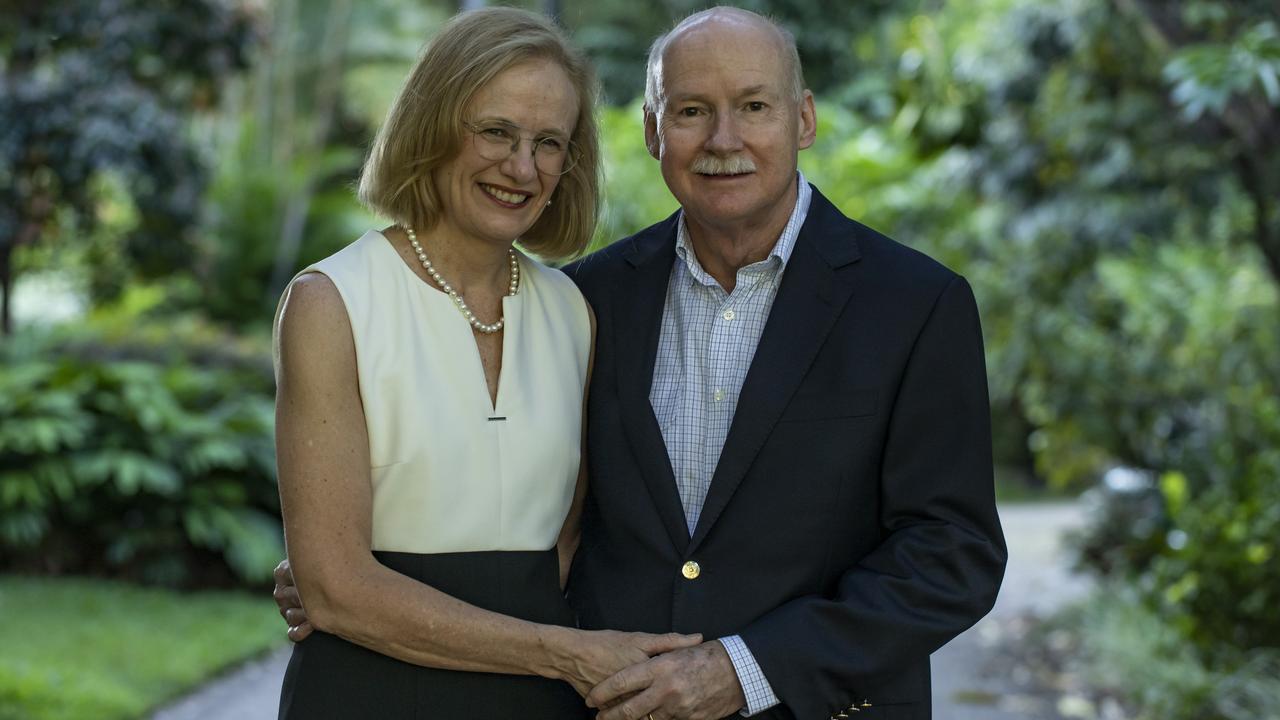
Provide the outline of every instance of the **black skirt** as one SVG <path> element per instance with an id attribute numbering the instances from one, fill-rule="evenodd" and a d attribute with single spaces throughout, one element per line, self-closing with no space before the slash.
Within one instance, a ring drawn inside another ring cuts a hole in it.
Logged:
<path id="1" fill-rule="evenodd" d="M 502 720 L 510 717 L 525 720 L 576 720 L 588 716 L 583 699 L 566 683 L 539 677 L 455 671 L 421 667 L 371 651 L 330 634 L 317 631 L 294 647 L 283 681 L 279 718 L 374 718 L 428 720 Z M 554 549 L 537 552 L 502 551 L 436 554 L 374 552 L 375 557 L 385 566 L 459 599 L 485 609 L 539 623 L 574 626 L 574 617 L 559 589 L 557 553 Z"/>

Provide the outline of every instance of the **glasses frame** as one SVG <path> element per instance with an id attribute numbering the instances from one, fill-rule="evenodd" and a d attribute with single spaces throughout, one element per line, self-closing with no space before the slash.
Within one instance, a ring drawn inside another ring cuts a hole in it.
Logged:
<path id="1" fill-rule="evenodd" d="M 485 159 L 497 162 L 506 160 L 519 151 L 521 144 L 527 140 L 532 144 L 531 153 L 535 167 L 539 173 L 550 176 L 562 176 L 570 172 L 576 165 L 579 159 L 578 145 L 571 139 L 550 136 L 537 139 L 522 128 L 513 124 L 497 121 L 479 122 L 463 121 L 462 125 L 471 135 L 477 151 Z M 565 156 L 559 172 L 548 172 L 539 166 L 538 151 L 542 144 L 552 140 L 566 142 Z M 483 132 L 496 127 L 506 129 L 516 136 L 504 154 L 493 158 L 485 152 L 487 148 L 500 148 L 500 144 L 485 138 Z"/>

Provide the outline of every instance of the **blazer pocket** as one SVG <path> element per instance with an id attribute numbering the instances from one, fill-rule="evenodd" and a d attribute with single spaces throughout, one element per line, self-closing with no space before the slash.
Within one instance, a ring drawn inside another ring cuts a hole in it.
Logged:
<path id="1" fill-rule="evenodd" d="M 802 392 L 795 395 L 781 417 L 779 422 L 795 422 L 829 420 L 869 416 L 877 413 L 877 393 L 872 388 L 842 392 L 829 393 L 815 392 Z"/>

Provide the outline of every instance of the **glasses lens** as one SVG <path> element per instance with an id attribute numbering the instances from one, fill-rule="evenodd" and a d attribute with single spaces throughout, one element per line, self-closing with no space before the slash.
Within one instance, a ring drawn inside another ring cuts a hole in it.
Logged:
<path id="1" fill-rule="evenodd" d="M 576 148 L 572 142 L 564 141 L 542 142 L 536 147 L 535 156 L 535 164 L 540 173 L 551 175 L 562 175 L 571 171 L 577 161 Z"/>
<path id="2" fill-rule="evenodd" d="M 488 160 L 502 160 L 511 154 L 512 140 L 509 133 L 504 129 L 499 127 L 480 127 L 473 130 L 476 149 L 481 156 Z"/>

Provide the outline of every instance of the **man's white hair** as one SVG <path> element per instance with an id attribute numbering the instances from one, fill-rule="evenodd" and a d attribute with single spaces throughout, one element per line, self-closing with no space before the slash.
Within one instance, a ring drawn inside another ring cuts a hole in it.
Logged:
<path id="1" fill-rule="evenodd" d="M 717 15 L 725 15 L 759 23 L 772 29 L 776 32 L 789 68 L 790 97 L 798 103 L 803 97 L 805 83 L 794 35 L 776 20 L 744 9 L 726 6 L 717 6 L 690 15 L 679 21 L 671 30 L 655 39 L 649 49 L 646 72 L 645 97 L 645 107 L 658 115 L 665 105 L 665 94 L 663 88 L 663 57 L 670 43 L 684 29 L 699 22 Z"/>

